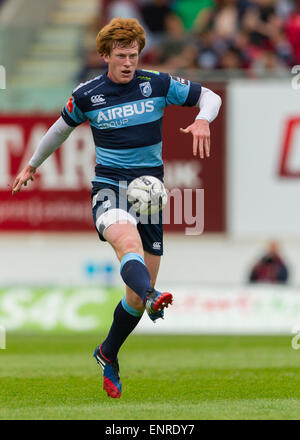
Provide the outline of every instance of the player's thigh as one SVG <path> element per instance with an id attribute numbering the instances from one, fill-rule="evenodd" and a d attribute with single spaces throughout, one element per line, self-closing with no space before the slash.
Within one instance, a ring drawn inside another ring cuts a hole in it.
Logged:
<path id="1" fill-rule="evenodd" d="M 93 218 L 96 230 L 101 241 L 108 241 L 114 249 L 120 261 L 126 253 L 133 252 L 137 253 L 143 256 L 143 249 L 141 239 L 137 227 L 137 219 L 131 213 L 127 211 L 128 205 L 126 195 L 117 187 L 100 183 L 94 183 L 92 191 L 92 206 Z"/>
<path id="2" fill-rule="evenodd" d="M 121 221 L 109 225 L 105 231 L 105 238 L 111 245 L 114 249 L 119 260 L 121 261 L 125 254 L 130 253 L 130 252 L 137 253 L 142 256 L 144 256 L 143 248 L 141 239 L 136 226 L 131 223 L 125 221 Z"/>

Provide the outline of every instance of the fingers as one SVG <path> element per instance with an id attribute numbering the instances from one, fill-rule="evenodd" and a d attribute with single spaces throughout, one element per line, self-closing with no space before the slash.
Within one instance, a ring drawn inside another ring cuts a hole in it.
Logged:
<path id="1" fill-rule="evenodd" d="M 20 192 L 21 185 L 19 179 L 16 179 L 16 180 L 13 185 L 12 195 L 13 195 L 17 192 Z"/>
<path id="2" fill-rule="evenodd" d="M 202 160 L 206 157 L 210 157 L 210 137 L 204 136 L 198 136 L 194 135 L 193 138 L 193 155 L 197 157 L 198 151 L 199 148 L 199 155 Z"/>
<path id="3" fill-rule="evenodd" d="M 20 176 L 17 176 L 13 184 L 12 195 L 13 195 L 17 192 L 19 192 L 19 189 L 21 185 L 20 184 Z"/>
<path id="4" fill-rule="evenodd" d="M 16 191 L 16 186 L 15 182 L 14 182 L 12 190 L 12 195 L 14 195 Z"/>
<path id="5" fill-rule="evenodd" d="M 210 155 L 210 137 L 207 137 L 205 140 L 204 145 L 206 157 L 209 157 Z"/>
<path id="6" fill-rule="evenodd" d="M 199 154 L 201 159 L 204 159 L 204 150 L 203 145 L 204 141 L 203 137 L 200 137 L 199 142 Z"/>
<path id="7" fill-rule="evenodd" d="M 196 136 L 193 136 L 193 155 L 196 156 L 197 156 L 198 144 L 198 140 Z"/>
<path id="8" fill-rule="evenodd" d="M 201 147 L 200 156 L 203 160 L 204 158 L 205 157 L 210 157 L 210 137 L 208 136 L 206 136 L 202 138 L 202 143 Z"/>
<path id="9" fill-rule="evenodd" d="M 187 134 L 187 133 L 191 133 L 193 136 L 193 155 L 197 157 L 198 151 L 199 148 L 199 155 L 202 160 L 206 157 L 210 157 L 210 134 L 209 132 L 205 134 L 194 133 L 190 126 L 189 125 L 186 129 L 180 128 L 180 132 Z"/>
<path id="10" fill-rule="evenodd" d="M 13 195 L 16 193 L 21 191 L 21 189 L 22 185 L 27 186 L 28 179 L 29 180 L 34 181 L 34 177 L 33 176 L 29 176 L 25 178 L 19 177 L 16 178 L 13 184 L 12 195 Z"/>
<path id="11" fill-rule="evenodd" d="M 16 193 L 21 191 L 21 188 L 23 183 L 20 179 L 17 184 L 13 187 L 12 194 L 13 196 Z"/>

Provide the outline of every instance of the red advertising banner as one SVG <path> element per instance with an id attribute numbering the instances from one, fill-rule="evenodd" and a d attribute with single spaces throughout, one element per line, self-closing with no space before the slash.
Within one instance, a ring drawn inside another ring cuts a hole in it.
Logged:
<path id="1" fill-rule="evenodd" d="M 41 138 L 59 115 L 32 115 L 0 115 L 0 231 L 94 231 L 94 226 L 92 221 L 90 196 L 91 182 L 94 174 L 95 154 L 91 132 L 88 123 L 77 127 L 63 145 L 40 166 L 34 182 L 29 182 L 27 187 L 13 197 L 11 193 L 13 180 L 18 173 L 28 162 Z M 197 113 L 197 109 L 172 107 L 166 109 L 163 127 L 163 136 L 164 140 L 163 157 L 165 164 L 165 183 L 167 188 L 192 189 L 192 200 L 195 200 L 195 188 L 204 188 L 204 232 L 225 232 L 225 138 L 224 91 L 214 89 L 223 98 L 223 107 L 218 119 L 211 124 L 212 144 L 210 158 L 203 160 L 192 155 L 192 136 L 181 134 L 179 128 L 189 126 Z M 183 231 L 186 226 L 183 215 L 183 224 L 175 224 L 171 213 L 171 225 L 165 225 L 165 231 Z"/>
<path id="2" fill-rule="evenodd" d="M 225 87 L 213 84 L 204 84 L 221 96 L 223 103 L 219 114 L 215 121 L 210 124 L 211 138 L 211 153 L 209 158 L 201 159 L 198 157 L 193 156 L 192 136 L 183 134 L 179 131 L 180 127 L 185 128 L 192 123 L 199 110 L 186 107 L 180 108 L 173 106 L 168 107 L 165 112 L 165 116 L 163 126 L 163 137 L 164 141 L 163 152 L 163 158 L 165 165 L 165 183 L 167 188 L 171 189 L 175 187 L 180 189 L 189 188 L 193 189 L 193 208 L 194 216 L 196 213 L 195 190 L 198 188 L 204 189 L 204 232 L 225 232 L 226 228 L 225 220 L 226 186 L 226 123 L 225 119 L 226 99 Z M 182 231 L 186 228 L 187 224 L 172 224 L 164 226 L 166 231 Z"/>
<path id="3" fill-rule="evenodd" d="M 91 214 L 90 189 L 94 168 L 95 156 L 89 125 L 78 127 L 61 147 L 42 164 L 35 176 L 35 181 L 31 182 L 12 198 L 11 191 L 11 186 L 16 175 L 28 162 L 41 138 L 57 118 L 57 115 L 50 116 L 28 115 L 0 116 L 0 231 L 85 231 L 94 229 Z"/>

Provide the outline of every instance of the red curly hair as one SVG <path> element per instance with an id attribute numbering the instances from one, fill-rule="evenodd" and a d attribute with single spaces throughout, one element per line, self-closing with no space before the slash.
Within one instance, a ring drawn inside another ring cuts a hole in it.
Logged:
<path id="1" fill-rule="evenodd" d="M 138 45 L 139 53 L 143 50 L 146 42 L 146 37 L 145 32 L 143 28 L 136 19 L 132 18 L 125 19 L 121 18 L 115 18 L 109 23 L 100 30 L 97 36 L 96 40 L 97 50 L 101 56 L 106 55 L 110 55 L 112 49 L 118 45 L 125 47 L 132 45 L 136 41 Z"/>

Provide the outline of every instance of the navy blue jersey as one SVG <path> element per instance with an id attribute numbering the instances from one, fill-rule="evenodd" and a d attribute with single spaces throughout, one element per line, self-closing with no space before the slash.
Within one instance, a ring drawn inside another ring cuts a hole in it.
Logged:
<path id="1" fill-rule="evenodd" d="M 121 180 L 129 182 L 135 178 L 144 175 L 152 175 L 161 179 L 163 175 L 162 148 L 162 121 L 164 109 L 167 105 L 194 106 L 198 102 L 201 91 L 201 85 L 177 77 L 173 77 L 166 73 L 144 70 L 136 70 L 133 78 L 128 84 L 121 84 L 111 81 L 106 73 L 78 86 L 74 91 L 69 101 L 62 111 L 62 117 L 69 126 L 76 126 L 88 120 L 92 130 L 96 151 L 96 164 L 94 181 L 113 184 L 117 184 Z"/>

